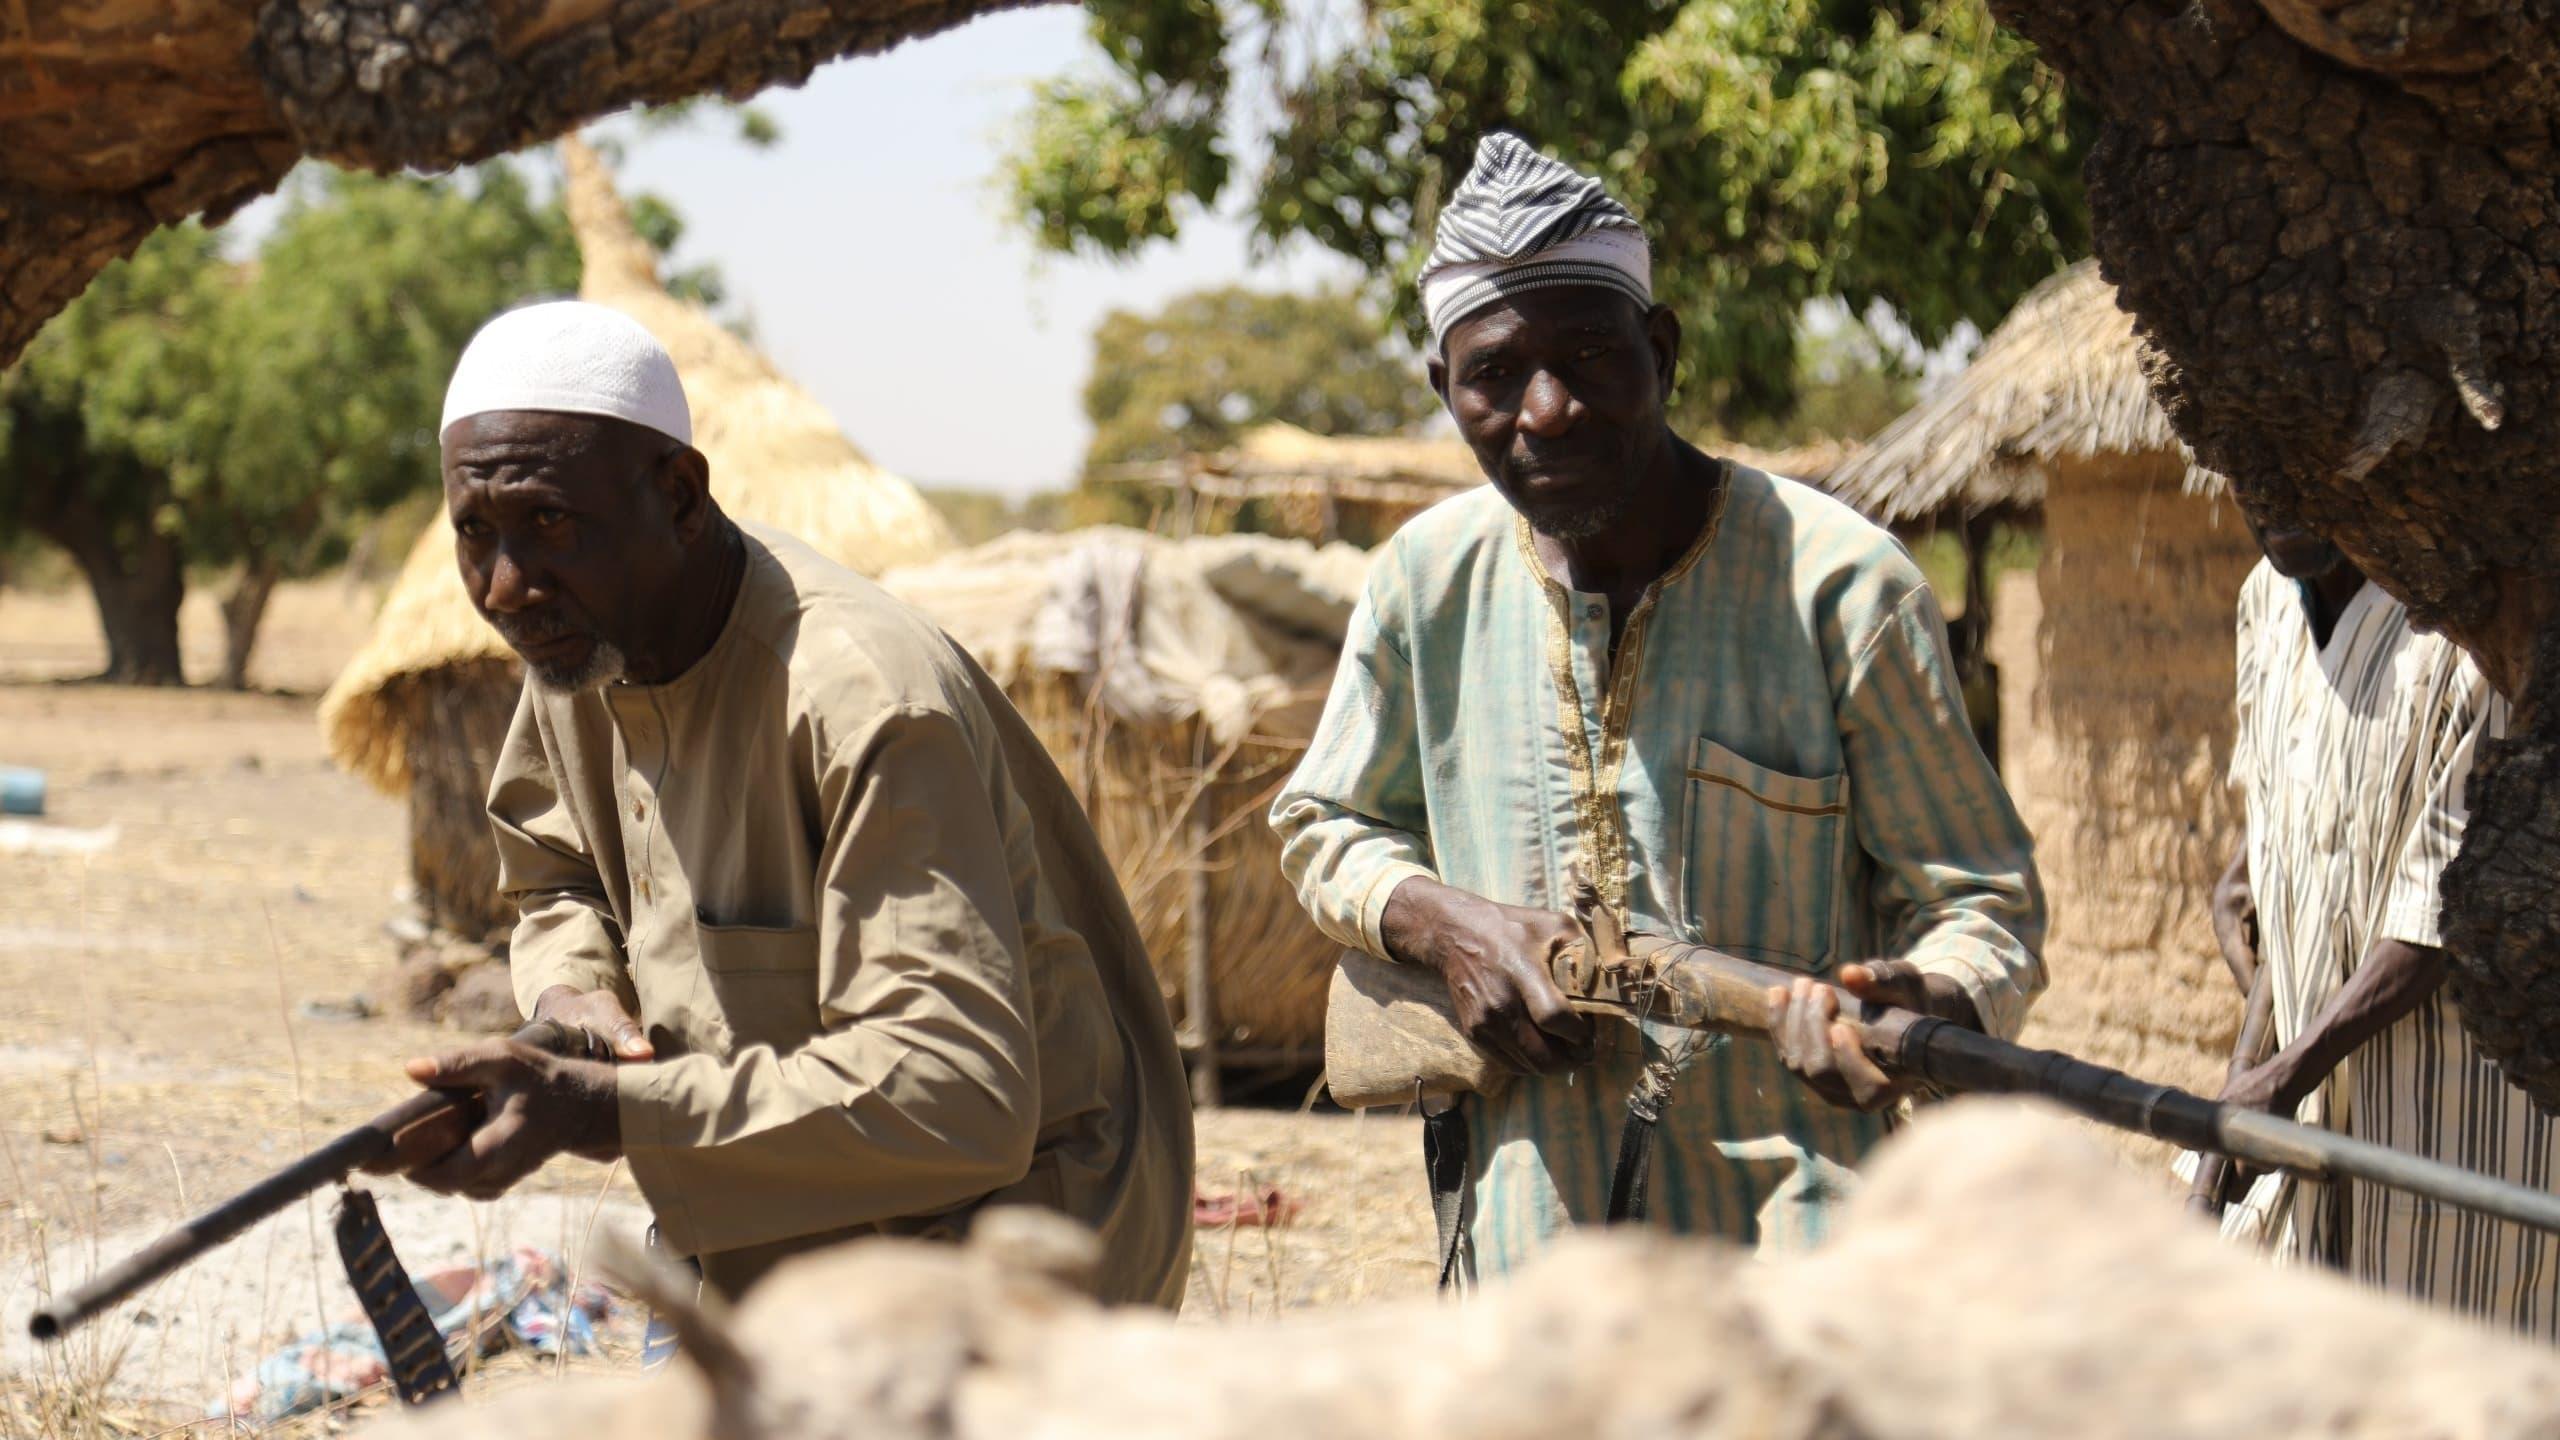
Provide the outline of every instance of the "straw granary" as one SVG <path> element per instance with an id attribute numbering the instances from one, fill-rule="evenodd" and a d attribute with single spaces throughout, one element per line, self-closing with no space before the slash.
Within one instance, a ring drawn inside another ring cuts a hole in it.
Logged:
<path id="1" fill-rule="evenodd" d="M 2241 1006 L 2209 931 L 2208 892 L 2240 839 L 2242 816 L 2224 781 L 2232 739 L 2233 601 L 2257 551 L 2217 478 L 2197 468 L 2150 396 L 2141 344 L 2094 265 L 2082 263 L 2033 291 L 1989 338 L 1971 366 L 1944 391 L 1899 419 L 1831 477 L 1833 492 L 1897 529 L 1931 521 L 1963 527 L 1974 548 L 1995 515 L 2041 523 L 2043 544 L 2036 574 L 2003 584 L 1988 646 L 2009 678 L 2001 696 L 2000 767 L 2034 835 L 2054 917 L 2046 952 L 2053 985 L 2031 1020 L 2030 1040 L 2209 1093 L 2218 1088 Z"/>
<path id="2" fill-rule="evenodd" d="M 631 313 L 669 348 L 692 402 L 698 447 L 708 459 L 715 495 L 728 514 L 785 529 L 842 563 L 868 574 L 937 556 L 953 544 L 943 520 L 907 481 L 872 464 L 841 432 L 824 408 L 698 305 L 669 296 L 658 279 L 654 254 L 639 236 L 599 157 L 573 137 L 561 142 L 567 204 L 583 258 L 581 297 Z M 482 809 L 494 755 L 514 705 L 521 674 L 511 653 L 471 608 L 454 567 L 452 534 L 439 511 L 408 558 L 370 637 L 322 700 L 321 723 L 330 752 L 341 766 L 410 803 L 412 876 L 426 920 L 471 940 L 501 935 L 514 918 L 496 893 L 494 856 Z"/>

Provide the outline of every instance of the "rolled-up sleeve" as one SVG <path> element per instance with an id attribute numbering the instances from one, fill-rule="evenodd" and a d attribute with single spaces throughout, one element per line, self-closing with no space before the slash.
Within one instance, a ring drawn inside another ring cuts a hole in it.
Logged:
<path id="1" fill-rule="evenodd" d="M 1308 751 L 1275 803 L 1269 818 L 1281 841 L 1281 869 L 1319 929 L 1339 943 L 1388 959 L 1379 933 L 1380 918 L 1395 887 L 1413 876 L 1433 876 L 1410 659 L 1394 634 L 1403 608 L 1397 601 L 1392 560 L 1383 556 L 1349 624 L 1337 674 Z"/>
<path id="2" fill-rule="evenodd" d="M 487 807 L 497 854 L 500 891 L 519 911 L 508 955 L 510 981 L 521 1013 L 531 1015 L 538 997 L 554 986 L 615 992 L 627 1010 L 637 1010 L 618 924 L 591 854 L 564 800 L 564 791 L 540 726 L 533 698 L 528 691 L 519 704 L 498 757 Z"/>
<path id="3" fill-rule="evenodd" d="M 1907 960 L 1961 984 L 1991 1034 L 2013 1039 L 2047 980 L 2039 954 L 2046 914 L 2029 834 L 1974 736 L 1955 681 L 1945 629 L 1932 593 L 1921 585 L 1906 592 L 1866 635 L 1852 665 L 1839 713 L 1857 839 L 1873 862 L 1873 906 L 1882 924 L 1883 958 Z"/>
<path id="4" fill-rule="evenodd" d="M 1037 1035 L 1013 873 L 1018 859 L 961 718 L 940 711 L 900 706 L 836 747 L 819 780 L 823 834 L 814 974 L 772 974 L 758 983 L 813 985 L 820 1033 L 792 1050 L 746 1044 L 725 1058 L 700 1053 L 622 1068 L 620 1108 L 625 1154 L 671 1243 L 684 1253 L 717 1252 L 954 1208 L 1022 1178 L 1030 1168 L 1039 1115 Z"/>

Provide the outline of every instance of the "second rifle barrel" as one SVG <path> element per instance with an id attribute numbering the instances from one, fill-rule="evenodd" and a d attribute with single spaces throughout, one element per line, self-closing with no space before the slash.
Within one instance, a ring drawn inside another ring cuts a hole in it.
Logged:
<path id="1" fill-rule="evenodd" d="M 2549 1233 L 2560 1234 L 2560 1197 L 2276 1116 L 2211 1100 L 2060 1053 L 2019 1046 L 1950 1023 L 1901 1012 L 1870 1027 L 1906 1071 L 1950 1091 L 2017 1093 L 2041 1095 L 2099 1122 L 2191 1149 L 2216 1153 L 2311 1180 L 2358 1179 L 2490 1215 Z"/>

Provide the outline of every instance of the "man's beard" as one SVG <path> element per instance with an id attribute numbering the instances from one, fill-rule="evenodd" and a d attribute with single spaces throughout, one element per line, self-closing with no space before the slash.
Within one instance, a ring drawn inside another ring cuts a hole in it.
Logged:
<path id="1" fill-rule="evenodd" d="M 570 695 L 598 688 L 621 679 L 626 671 L 626 658 L 618 648 L 607 642 L 596 640 L 580 661 L 568 665 L 526 663 L 528 676 L 538 688 L 555 695 Z"/>
<path id="2" fill-rule="evenodd" d="M 1617 491 L 1599 499 L 1570 505 L 1559 505 L 1521 509 L 1533 530 L 1559 541 L 1579 541 L 1601 534 L 1616 525 L 1628 509 L 1631 497 L 1626 491 Z"/>
<path id="3" fill-rule="evenodd" d="M 627 667 L 626 656 L 617 646 L 581 628 L 543 632 L 532 627 L 491 616 L 491 623 L 517 652 L 529 679 L 546 694 L 569 695 L 600 687 L 624 677 Z M 588 641 L 588 649 L 574 661 L 536 661 L 524 652 L 558 642 L 571 634 L 579 634 Z"/>

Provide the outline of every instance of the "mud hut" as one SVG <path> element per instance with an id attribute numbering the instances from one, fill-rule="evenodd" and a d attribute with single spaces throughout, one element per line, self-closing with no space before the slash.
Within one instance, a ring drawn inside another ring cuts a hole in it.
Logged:
<path id="1" fill-rule="evenodd" d="M 1961 628 L 1983 633 L 2001 670 L 2000 767 L 2035 838 L 2053 913 L 2046 955 L 2053 985 L 2036 1010 L 2027 1038 L 2156 1079 L 2218 1090 L 2241 1007 L 2209 931 L 2209 888 L 2241 837 L 2242 813 L 2224 781 L 2232 741 L 2233 602 L 2257 551 L 2218 478 L 2197 468 L 2150 395 L 2141 343 L 2094 264 L 2081 263 L 2032 292 L 1988 339 L 1972 365 L 1942 392 L 1893 423 L 1830 478 L 1834 493 L 1897 530 L 1940 523 L 1967 536 L 1973 582 Z M 2034 576 L 2009 576 L 1992 598 L 1980 583 L 1987 522 L 2002 515 L 2040 526 L 2043 546 Z"/>
<path id="2" fill-rule="evenodd" d="M 1221 528 L 1224 519 L 1247 505 L 1264 505 L 1271 531 L 1327 544 L 1338 539 L 1373 548 L 1423 508 L 1486 482 L 1473 453 L 1455 438 L 1326 436 L 1276 421 L 1252 428 L 1225 450 L 1115 467 L 1104 478 L 1148 486 L 1168 496 L 1171 528 L 1180 533 Z M 1825 441 L 1774 452 L 1711 441 L 1712 451 L 1771 472 L 1821 486 L 1851 449 L 1839 442 Z"/>
<path id="3" fill-rule="evenodd" d="M 583 258 L 582 298 L 618 308 L 638 319 L 669 348 L 693 403 L 697 447 L 708 457 L 715 495 L 728 513 L 788 530 L 840 562 L 869 574 L 938 555 L 953 545 L 944 521 L 907 481 L 872 464 L 841 432 L 824 408 L 698 305 L 669 295 L 602 162 L 573 137 L 560 142 L 567 205 Z M 439 511 L 410 554 L 368 641 L 327 692 L 319 709 L 324 738 L 337 764 L 409 804 L 412 878 L 422 919 L 434 929 L 477 942 L 502 936 L 515 917 L 496 892 L 495 858 L 483 812 L 487 782 L 520 686 L 520 668 L 501 640 L 473 612 L 454 567 L 452 534 Z"/>

